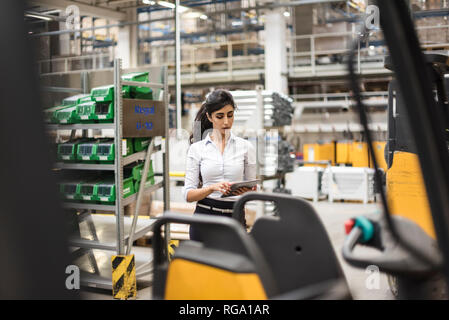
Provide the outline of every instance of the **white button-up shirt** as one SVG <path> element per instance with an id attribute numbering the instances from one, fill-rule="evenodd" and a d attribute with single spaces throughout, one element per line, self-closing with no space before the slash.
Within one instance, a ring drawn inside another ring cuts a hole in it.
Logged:
<path id="1" fill-rule="evenodd" d="M 209 135 L 204 139 L 191 145 L 188 151 L 186 164 L 185 179 L 185 185 L 183 189 L 184 198 L 187 200 L 187 195 L 190 190 L 198 188 L 200 171 L 204 188 L 219 182 L 233 182 L 251 180 L 256 179 L 256 152 L 251 142 L 236 136 L 231 132 L 222 154 L 218 147 L 211 139 Z M 215 191 L 207 197 L 211 198 L 230 201 L 235 201 L 241 196 L 236 196 L 221 198 L 222 192 Z"/>

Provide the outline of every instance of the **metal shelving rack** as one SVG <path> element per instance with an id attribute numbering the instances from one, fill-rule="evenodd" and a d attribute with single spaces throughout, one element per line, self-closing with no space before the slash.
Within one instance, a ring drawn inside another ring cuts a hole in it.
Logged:
<path id="1" fill-rule="evenodd" d="M 231 91 L 238 109 L 235 115 L 235 120 L 234 125 L 239 129 L 247 130 L 249 128 L 255 130 L 257 169 L 257 178 L 261 180 L 262 190 L 265 190 L 264 181 L 276 180 L 281 182 L 285 180 L 285 173 L 281 172 L 277 172 L 277 166 L 273 163 L 267 163 L 267 159 L 278 157 L 278 153 L 277 142 L 273 144 L 267 141 L 267 139 L 277 141 L 278 135 L 269 131 L 274 130 L 283 133 L 285 126 L 273 126 L 274 121 L 271 117 L 275 111 L 273 99 L 273 91 L 264 90 L 262 85 L 257 85 L 254 90 Z M 274 205 L 266 203 L 257 203 L 257 212 L 261 211 L 263 216 L 268 212 L 273 211 Z M 270 143 L 275 149 L 274 153 L 269 151 Z M 262 154 L 265 162 L 263 164 L 260 158 Z M 262 135 L 260 131 L 264 132 Z"/>
<path id="2" fill-rule="evenodd" d="M 168 76 L 166 67 L 161 67 L 161 73 L 163 80 L 159 83 L 151 82 L 147 83 L 127 81 L 122 81 L 121 77 L 122 73 L 121 59 L 114 59 L 114 123 L 106 124 L 82 124 L 60 125 L 48 125 L 48 130 L 72 130 L 72 137 L 77 130 L 83 130 L 83 136 L 90 129 L 114 129 L 115 159 L 115 164 L 85 164 L 79 163 L 73 164 L 57 163 L 55 168 L 71 170 L 88 170 L 111 171 L 115 172 L 116 200 L 114 205 L 108 205 L 84 203 L 64 203 L 63 208 L 80 210 L 78 217 L 78 223 L 87 222 L 89 234 L 92 240 L 81 238 L 71 238 L 69 244 L 74 248 L 80 248 L 73 252 L 73 257 L 78 258 L 86 254 L 94 274 L 84 272 L 81 276 L 81 283 L 88 286 L 106 289 L 112 289 L 110 262 L 105 263 L 106 271 L 101 275 L 101 268 L 97 263 L 93 249 L 113 251 L 118 255 L 124 255 L 126 245 L 130 237 L 135 240 L 151 232 L 154 219 L 138 219 L 136 210 L 134 217 L 124 217 L 124 207 L 138 201 L 139 197 L 163 188 L 164 211 L 169 210 L 169 158 L 168 135 L 169 125 L 168 96 Z M 152 142 L 147 150 L 123 158 L 122 154 L 123 98 L 121 94 L 123 85 L 146 87 L 163 90 L 163 99 L 165 107 L 165 135 L 160 137 L 152 137 Z M 154 185 L 139 189 L 138 193 L 123 199 L 123 168 L 128 164 L 141 160 L 150 161 L 151 154 L 159 151 L 163 152 L 163 171 L 161 175 L 154 175 L 160 178 Z M 139 260 L 136 256 L 137 278 L 151 274 L 151 256 L 145 256 L 143 265 L 138 266 Z M 114 212 L 116 215 L 91 215 L 98 211 Z M 165 231 L 167 242 L 170 236 L 168 227 Z M 156 146 L 154 141 L 161 137 L 161 144 Z M 127 254 L 132 249 L 128 247 Z"/>
<path id="3" fill-rule="evenodd" d="M 238 108 L 235 117 L 235 126 L 238 128 L 244 128 L 245 130 L 249 127 L 256 131 L 256 140 L 257 170 L 257 177 L 263 181 L 278 179 L 278 175 L 275 171 L 273 174 L 266 174 L 260 160 L 260 154 L 265 147 L 265 136 L 261 135 L 258 131 L 263 129 L 267 130 L 274 129 L 279 129 L 279 127 L 275 128 L 271 126 L 272 122 L 271 117 L 273 111 L 272 100 L 272 91 L 263 90 L 263 86 L 257 85 L 255 90 L 243 91 L 231 91 Z"/>

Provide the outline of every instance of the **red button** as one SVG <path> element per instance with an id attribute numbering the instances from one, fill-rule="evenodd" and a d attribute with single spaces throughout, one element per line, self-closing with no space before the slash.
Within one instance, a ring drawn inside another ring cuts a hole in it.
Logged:
<path id="1" fill-rule="evenodd" d="M 355 225 L 355 221 L 351 219 L 347 221 L 346 221 L 344 225 L 345 226 L 345 230 L 346 234 L 349 234 L 354 226 Z"/>

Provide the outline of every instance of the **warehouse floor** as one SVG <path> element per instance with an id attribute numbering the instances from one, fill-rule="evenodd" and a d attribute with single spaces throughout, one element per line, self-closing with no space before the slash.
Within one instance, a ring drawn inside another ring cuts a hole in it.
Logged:
<path id="1" fill-rule="evenodd" d="M 349 286 L 354 299 L 371 300 L 378 300 L 394 299 L 391 293 L 388 285 L 386 276 L 382 273 L 380 276 L 379 288 L 373 289 L 367 289 L 366 282 L 370 274 L 364 270 L 351 267 L 342 259 L 341 250 L 345 236 L 344 231 L 344 222 L 350 218 L 356 216 L 371 213 L 381 213 L 380 208 L 377 204 L 343 203 L 330 203 L 326 201 L 320 201 L 316 203 L 311 202 L 320 216 L 328 232 L 337 254 L 339 258 Z M 110 292 L 90 289 L 88 291 L 82 290 L 82 299 L 112 299 Z M 138 290 L 138 299 L 151 299 L 151 287 Z M 359 253 L 370 252 L 372 251 L 366 248 L 361 248 Z"/>

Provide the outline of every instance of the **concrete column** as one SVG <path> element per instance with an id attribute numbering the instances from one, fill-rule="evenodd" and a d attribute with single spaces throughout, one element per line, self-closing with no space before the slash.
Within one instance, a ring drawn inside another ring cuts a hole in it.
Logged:
<path id="1" fill-rule="evenodd" d="M 120 27 L 118 34 L 118 42 L 116 47 L 115 58 L 122 58 L 122 68 L 132 68 L 137 66 L 138 50 L 138 33 L 137 25 L 130 25 L 128 26 Z M 127 21 L 137 21 L 137 11 L 135 8 L 127 10 Z"/>
<path id="2" fill-rule="evenodd" d="M 287 73 L 287 62 L 286 39 L 286 33 L 287 29 L 286 22 L 282 9 L 277 9 L 266 13 L 265 17 L 265 89 L 282 93 L 288 94 Z"/>

